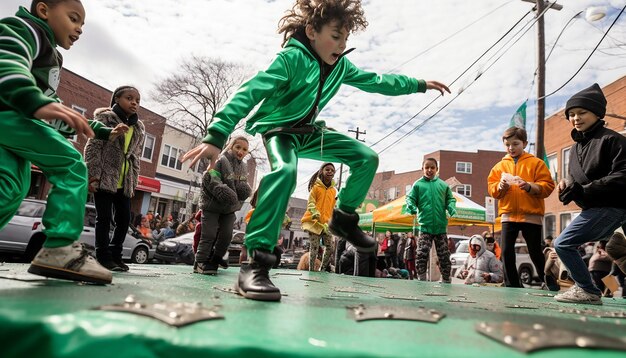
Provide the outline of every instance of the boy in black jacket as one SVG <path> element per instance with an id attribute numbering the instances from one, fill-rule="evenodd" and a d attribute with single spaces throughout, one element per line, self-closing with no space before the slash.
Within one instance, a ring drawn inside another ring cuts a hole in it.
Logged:
<path id="1" fill-rule="evenodd" d="M 626 201 L 623 196 L 626 191 L 626 138 L 620 134 L 605 127 L 605 122 L 601 119 L 605 116 L 607 100 L 597 83 L 576 94 L 567 101 L 565 115 L 574 128 L 571 134 L 575 142 L 570 151 L 569 172 L 566 179 L 562 179 L 558 186 L 559 198 L 565 205 L 573 201 L 582 208 L 582 212 L 568 225 L 555 241 L 554 246 L 559 257 L 568 270 L 576 284 L 567 291 L 554 297 L 559 302 L 601 304 L 601 292 L 594 284 L 586 266 L 576 248 L 587 242 L 595 242 L 610 236 L 618 228 L 626 224 Z M 614 253 L 614 258 L 618 262 L 626 260 L 626 251 L 619 254 Z"/>

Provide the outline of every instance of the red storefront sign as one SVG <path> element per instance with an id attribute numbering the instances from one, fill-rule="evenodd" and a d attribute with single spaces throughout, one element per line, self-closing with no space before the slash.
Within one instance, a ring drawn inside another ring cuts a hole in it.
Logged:
<path id="1" fill-rule="evenodd" d="M 138 184 L 135 190 L 139 190 L 147 192 L 152 192 L 159 193 L 160 191 L 161 184 L 159 180 L 139 175 L 138 178 Z"/>

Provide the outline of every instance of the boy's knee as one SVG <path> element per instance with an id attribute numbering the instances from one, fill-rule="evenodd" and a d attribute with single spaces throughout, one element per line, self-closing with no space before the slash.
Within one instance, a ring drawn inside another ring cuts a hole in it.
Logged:
<path id="1" fill-rule="evenodd" d="M 369 149 L 366 153 L 364 157 L 365 162 L 371 167 L 375 167 L 374 168 L 375 171 L 378 167 L 379 161 L 379 157 L 378 155 L 375 151 L 368 148 Z"/>

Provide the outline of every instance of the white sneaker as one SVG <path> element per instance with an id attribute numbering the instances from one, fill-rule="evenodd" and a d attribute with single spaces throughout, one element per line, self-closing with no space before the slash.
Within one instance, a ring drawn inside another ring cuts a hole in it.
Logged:
<path id="1" fill-rule="evenodd" d="M 50 248 L 42 247 L 31 263 L 28 272 L 34 274 L 47 277 L 69 280 L 100 284 L 108 284 L 112 282 L 112 275 L 110 271 L 99 264 L 95 258 L 83 247 L 82 243 L 75 242 L 71 245 L 55 248 Z"/>
<path id="2" fill-rule="evenodd" d="M 600 295 L 593 294 L 586 291 L 582 289 L 576 285 L 573 285 L 570 289 L 560 294 L 558 294 L 554 297 L 556 301 L 560 302 L 573 303 L 581 303 L 586 304 L 601 305 L 603 304 Z"/>

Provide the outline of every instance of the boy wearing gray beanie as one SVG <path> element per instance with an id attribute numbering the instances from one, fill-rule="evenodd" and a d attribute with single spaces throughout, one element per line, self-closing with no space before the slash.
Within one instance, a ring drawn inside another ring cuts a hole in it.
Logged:
<path id="1" fill-rule="evenodd" d="M 572 96 L 567 102 L 565 112 L 567 119 L 574 128 L 571 133 L 574 143 L 570 150 L 569 171 L 566 178 L 562 179 L 558 185 L 559 198 L 565 205 L 573 201 L 582 209 L 581 213 L 569 224 L 554 242 L 554 247 L 559 257 L 568 270 L 575 283 L 568 291 L 555 296 L 556 301 L 572 303 L 602 304 L 601 297 L 602 293 L 594 284 L 588 269 L 577 250 L 578 246 L 587 242 L 595 242 L 612 235 L 617 228 L 626 226 L 626 202 L 625 198 L 626 186 L 626 138 L 620 134 L 605 127 L 605 123 L 602 119 L 606 112 L 607 100 L 597 83 Z M 613 242 L 611 255 L 622 270 L 626 270 L 626 242 Z"/>

